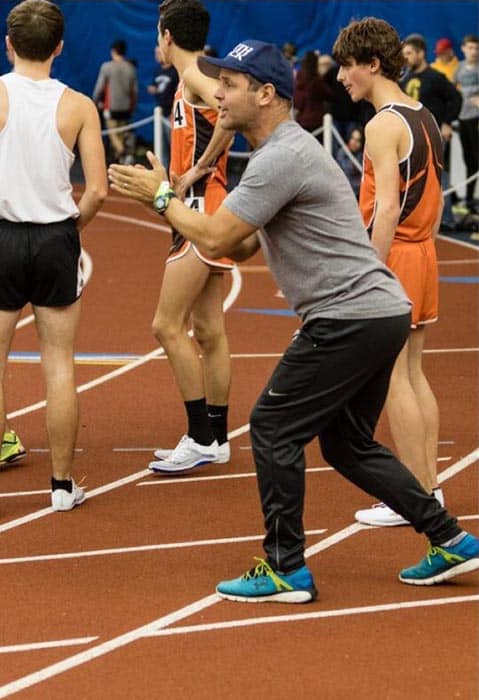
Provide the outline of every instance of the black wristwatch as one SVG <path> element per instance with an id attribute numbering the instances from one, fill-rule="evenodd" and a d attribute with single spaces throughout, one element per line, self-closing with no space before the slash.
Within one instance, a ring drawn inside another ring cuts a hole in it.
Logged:
<path id="1" fill-rule="evenodd" d="M 162 181 L 155 194 L 153 201 L 153 207 L 156 212 L 160 214 L 165 212 L 172 198 L 176 197 L 174 190 L 170 186 L 170 182 L 166 180 Z"/>

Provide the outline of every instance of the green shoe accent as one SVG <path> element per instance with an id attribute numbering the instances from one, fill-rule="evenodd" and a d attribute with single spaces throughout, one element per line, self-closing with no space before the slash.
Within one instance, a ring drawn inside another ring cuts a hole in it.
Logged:
<path id="1" fill-rule="evenodd" d="M 4 433 L 0 451 L 0 465 L 14 462 L 26 457 L 26 452 L 19 438 L 13 430 Z"/>

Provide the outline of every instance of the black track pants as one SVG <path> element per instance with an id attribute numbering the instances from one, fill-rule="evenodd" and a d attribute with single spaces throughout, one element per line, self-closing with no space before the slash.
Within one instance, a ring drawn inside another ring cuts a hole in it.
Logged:
<path id="1" fill-rule="evenodd" d="M 306 325 L 289 346 L 256 404 L 251 415 L 251 437 L 266 530 L 264 546 L 269 561 L 276 570 L 287 572 L 304 565 L 304 543 L 303 514 L 305 479 L 304 446 L 318 435 L 325 460 L 348 479 L 410 521 L 417 531 L 426 533 L 434 545 L 456 536 L 460 531 L 455 520 L 442 508 L 434 497 L 427 494 L 413 475 L 389 450 L 374 440 L 374 431 L 386 398 L 390 376 L 394 363 L 409 334 L 410 314 L 398 317 L 363 320 L 342 320 L 318 319 Z"/>

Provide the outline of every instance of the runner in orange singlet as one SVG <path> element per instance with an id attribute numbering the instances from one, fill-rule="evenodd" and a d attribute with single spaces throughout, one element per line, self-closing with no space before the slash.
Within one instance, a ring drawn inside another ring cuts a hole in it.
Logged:
<path id="1" fill-rule="evenodd" d="M 174 230 L 173 243 L 167 259 L 159 300 L 153 322 L 153 332 L 166 351 L 187 412 L 188 428 L 175 449 L 157 449 L 149 468 L 160 473 L 184 472 L 205 463 L 227 463 L 231 457 L 227 433 L 227 415 L 231 370 L 228 344 L 225 332 L 223 314 L 223 271 L 233 268 L 230 260 L 209 260 Z M 219 82 L 203 75 L 197 67 L 197 57 L 202 55 L 209 27 L 209 14 L 198 0 L 167 0 L 161 4 L 158 39 L 161 61 L 175 66 L 180 79 L 171 114 L 172 127 L 171 140 L 170 179 L 188 204 L 201 212 L 213 213 L 225 198 L 227 151 L 232 135 L 217 124 L 218 102 L 215 95 Z M 194 334 L 194 341 L 187 335 L 191 324 Z"/>
<path id="2" fill-rule="evenodd" d="M 437 402 L 422 369 L 422 354 L 425 336 L 425 325 L 436 320 L 438 315 L 438 270 L 434 240 L 439 227 L 443 205 L 440 181 L 442 166 L 442 143 L 438 126 L 431 114 L 423 105 L 404 94 L 397 83 L 404 63 L 401 41 L 394 28 L 383 20 L 368 18 L 352 23 L 341 32 L 333 48 L 340 67 L 338 77 L 354 101 L 366 98 L 374 107 L 377 113 L 366 126 L 363 177 L 360 193 L 360 206 L 365 223 L 380 257 L 396 273 L 413 304 L 411 333 L 407 342 L 399 356 L 392 374 L 386 406 L 391 430 L 400 459 L 412 471 L 428 492 L 433 492 L 440 502 L 444 501 L 437 479 L 437 452 L 439 421 Z M 356 513 L 356 519 L 363 523 L 382 526 L 404 525 L 409 523 L 383 503 Z"/>

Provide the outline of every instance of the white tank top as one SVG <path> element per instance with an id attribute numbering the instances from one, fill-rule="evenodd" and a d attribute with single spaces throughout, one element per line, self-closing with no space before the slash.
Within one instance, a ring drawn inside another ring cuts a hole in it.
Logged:
<path id="1" fill-rule="evenodd" d="M 66 87 L 63 83 L 52 79 L 35 81 L 13 72 L 0 77 L 8 92 L 8 114 L 5 126 L 0 132 L 0 218 L 15 222 L 52 223 L 79 216 L 79 212 L 72 195 L 70 172 L 75 156 L 62 140 L 57 128 L 57 110 L 59 101 Z"/>

